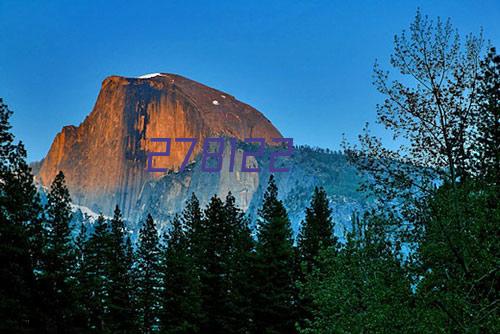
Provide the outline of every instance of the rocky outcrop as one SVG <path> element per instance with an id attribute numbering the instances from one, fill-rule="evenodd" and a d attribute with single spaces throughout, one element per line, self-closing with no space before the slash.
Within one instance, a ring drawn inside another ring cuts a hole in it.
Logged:
<path id="1" fill-rule="evenodd" d="M 141 207 L 139 199 L 150 196 L 150 189 L 165 174 L 147 172 L 147 153 L 162 151 L 165 144 L 150 142 L 151 138 L 160 137 L 177 138 L 186 137 L 199 139 L 193 157 L 202 150 L 202 141 L 207 137 L 222 136 L 243 139 L 247 137 L 263 137 L 270 143 L 272 138 L 282 137 L 280 133 L 265 116 L 255 109 L 228 94 L 180 76 L 171 74 L 156 74 L 141 78 L 109 77 L 104 80 L 93 111 L 79 126 L 66 126 L 57 135 L 37 174 L 37 180 L 47 187 L 60 169 L 64 172 L 74 204 L 88 207 L 95 211 L 110 215 L 116 203 L 121 207 L 126 217 L 133 217 Z M 248 206 L 252 198 L 252 189 L 257 187 L 260 178 L 254 173 L 222 175 L 218 186 L 221 193 L 234 188 L 236 184 L 248 193 L 238 193 L 240 204 Z M 154 165 L 168 168 L 174 172 L 179 168 L 189 147 L 188 143 L 173 143 L 170 157 L 155 158 Z M 167 192 L 176 194 L 176 185 L 172 184 Z M 183 180 L 188 183 L 194 180 Z"/>
<path id="2" fill-rule="evenodd" d="M 274 148 L 268 148 L 263 156 L 251 160 L 251 165 L 257 165 L 262 169 L 262 173 L 243 173 L 236 171 L 232 173 L 228 172 L 228 161 L 225 153 L 222 171 L 218 173 L 207 173 L 202 171 L 199 161 L 190 165 L 183 173 L 172 172 L 146 184 L 138 200 L 135 215 L 130 221 L 130 227 L 137 233 L 147 214 L 150 213 L 161 226 L 168 224 L 176 213 L 180 213 L 191 193 L 195 193 L 204 207 L 214 194 L 224 198 L 228 191 L 232 192 L 238 202 L 239 206 L 245 210 L 251 222 L 255 223 L 258 211 L 262 204 L 264 194 L 269 176 L 269 154 Z M 337 152 L 305 147 L 296 147 L 291 157 L 282 159 L 281 165 L 290 168 L 289 172 L 274 174 L 279 191 L 279 198 L 283 201 L 295 232 L 297 232 L 300 223 L 304 218 L 304 212 L 310 201 L 315 186 L 322 186 L 327 191 L 336 227 L 336 232 L 339 237 L 343 237 L 346 229 L 350 226 L 351 216 L 354 211 L 362 212 L 366 209 L 367 201 L 363 194 L 357 191 L 360 179 L 354 168 L 350 166 L 345 156 Z M 241 150 L 236 156 L 236 164 L 241 163 Z"/>

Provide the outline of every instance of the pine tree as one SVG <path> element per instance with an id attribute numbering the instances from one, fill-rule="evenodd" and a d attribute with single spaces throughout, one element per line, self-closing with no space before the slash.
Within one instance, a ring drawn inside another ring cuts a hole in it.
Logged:
<path id="1" fill-rule="evenodd" d="M 82 222 L 81 222 L 78 234 L 75 239 L 74 246 L 76 254 L 76 263 L 79 271 L 83 266 L 85 262 L 86 254 L 86 248 L 88 240 L 88 228 L 87 230 L 88 219 L 86 216 Z"/>
<path id="2" fill-rule="evenodd" d="M 283 204 L 278 198 L 278 190 L 272 175 L 265 193 L 262 207 L 259 211 L 258 234 L 258 240 L 256 246 L 256 253 L 255 284 L 257 289 L 254 301 L 254 306 L 256 333 L 294 333 L 296 313 L 295 308 L 295 297 L 296 293 L 294 283 L 294 252 L 291 227 L 286 210 Z"/>
<path id="3" fill-rule="evenodd" d="M 137 295 L 137 291 L 136 287 L 137 279 L 137 274 L 135 260 L 135 255 L 134 248 L 130 234 L 128 234 L 126 238 L 125 245 L 125 250 L 127 266 L 127 275 L 128 279 L 126 283 L 128 284 L 127 289 L 129 294 L 131 307 L 130 312 L 131 317 L 130 322 L 131 326 L 137 331 L 138 325 L 138 318 Z"/>
<path id="4" fill-rule="evenodd" d="M 125 333 L 132 332 L 134 328 L 134 319 L 132 307 L 131 295 L 129 290 L 131 286 L 130 267 L 130 260 L 128 257 L 126 228 L 119 207 L 115 206 L 114 215 L 110 224 L 109 252 L 108 273 L 108 292 L 109 296 L 108 303 L 110 328 L 116 333 Z"/>
<path id="5" fill-rule="evenodd" d="M 334 229 L 334 225 L 331 217 L 332 211 L 329 206 L 326 191 L 322 188 L 315 187 L 310 206 L 306 208 L 305 221 L 302 226 L 298 239 L 298 243 L 300 258 L 305 264 L 307 272 L 310 272 L 315 263 L 315 259 L 319 254 L 321 250 L 335 245 L 337 240 L 333 233 Z"/>
<path id="6" fill-rule="evenodd" d="M 298 304 L 301 325 L 311 317 L 313 305 L 312 304 L 312 299 L 303 288 L 305 281 L 305 277 L 313 271 L 317 266 L 317 258 L 322 251 L 330 247 L 335 246 L 332 252 L 334 254 L 337 247 L 337 239 L 334 235 L 334 226 L 331 215 L 332 211 L 329 206 L 327 194 L 323 188 L 315 187 L 310 204 L 305 211 L 305 220 L 303 223 L 298 237 L 297 282 L 301 289 Z"/>
<path id="7" fill-rule="evenodd" d="M 126 261 L 128 265 L 129 271 L 132 269 L 134 261 L 134 251 L 131 238 L 130 235 L 127 235 L 125 245 L 125 247 Z"/>
<path id="8" fill-rule="evenodd" d="M 251 286 L 249 274 L 251 265 L 253 244 L 247 222 L 240 209 L 236 207 L 234 198 L 230 193 L 227 197 L 225 204 L 218 196 L 213 196 L 203 213 L 200 208 L 199 202 L 193 193 L 181 217 L 186 230 L 187 243 L 190 256 L 193 260 L 196 276 L 199 280 L 202 305 L 201 313 L 196 316 L 201 332 L 217 333 L 222 332 L 243 333 L 249 331 L 251 321 L 251 311 L 250 304 Z"/>
<path id="9" fill-rule="evenodd" d="M 232 333 L 246 333 L 251 332 L 253 328 L 250 321 L 253 319 L 252 306 L 252 297 L 254 289 L 254 283 L 251 276 L 254 258 L 254 244 L 248 222 L 243 213 L 236 205 L 234 196 L 229 191 L 224 204 L 225 220 L 230 230 L 228 236 L 231 244 L 228 262 L 228 278 L 230 286 L 228 296 L 232 313 L 228 324 L 229 328 Z"/>
<path id="10" fill-rule="evenodd" d="M 14 137 L 10 131 L 9 119 L 12 113 L 0 98 L 0 269 L 0 331 L 20 331 L 27 328 L 36 328 L 40 326 L 39 312 L 41 304 L 37 289 L 33 270 L 39 268 L 42 240 L 40 232 L 40 222 L 41 206 L 33 181 L 31 170 L 26 162 L 26 152 L 22 143 L 15 145 L 13 143 Z"/>
<path id="11" fill-rule="evenodd" d="M 180 217 L 175 216 L 171 223 L 169 230 L 164 237 L 164 247 L 162 256 L 163 260 L 161 269 L 163 281 L 163 289 L 161 301 L 161 315 L 160 317 L 162 333 L 194 333 L 199 331 L 199 316 L 201 309 L 200 286 L 194 259 L 189 252 L 189 247 L 185 229 L 183 227 Z"/>
<path id="12" fill-rule="evenodd" d="M 47 238 L 46 247 L 44 253 L 44 268 L 42 280 L 47 293 L 45 300 L 46 309 L 50 310 L 50 329 L 56 331 L 69 331 L 72 326 L 73 317 L 75 310 L 75 304 L 74 287 L 75 282 L 73 269 L 75 264 L 75 255 L 72 246 L 70 223 L 71 217 L 71 201 L 69 193 L 66 187 L 63 173 L 59 172 L 52 183 L 45 208 L 46 216 L 46 230 Z"/>
<path id="13" fill-rule="evenodd" d="M 201 294 L 202 290 L 201 279 L 203 268 L 207 238 L 206 237 L 206 229 L 204 216 L 198 199 L 193 192 L 187 201 L 181 216 L 181 223 L 185 230 L 188 250 L 194 269 L 195 284 L 199 292 L 199 303 L 202 304 L 202 298 Z M 207 321 L 207 315 L 206 310 L 202 307 L 200 311 L 196 316 L 196 326 L 201 330 Z"/>
<path id="14" fill-rule="evenodd" d="M 74 248 L 76 256 L 76 265 L 75 276 L 77 282 L 75 292 L 78 308 L 75 318 L 75 326 L 79 328 L 90 328 L 89 319 L 90 309 L 89 302 L 91 299 L 91 291 L 89 281 L 91 277 L 89 270 L 87 257 L 88 253 L 87 247 L 88 245 L 88 231 L 87 224 L 89 224 L 89 217 L 85 214 L 80 224 L 79 232 L 74 241 Z"/>
<path id="15" fill-rule="evenodd" d="M 181 217 L 183 225 L 185 228 L 189 246 L 190 253 L 194 256 L 195 260 L 202 257 L 203 247 L 202 248 L 203 227 L 203 213 L 201 209 L 200 204 L 198 199 L 194 193 L 192 193 L 191 196 L 187 202 Z"/>
<path id="16" fill-rule="evenodd" d="M 159 267 L 160 255 L 158 232 L 153 218 L 148 214 L 146 221 L 140 231 L 139 238 L 139 243 L 137 251 L 136 278 L 137 300 L 137 306 L 139 314 L 139 330 L 143 333 L 152 333 L 158 326 L 159 295 L 161 286 Z"/>
<path id="17" fill-rule="evenodd" d="M 198 262 L 201 285 L 202 307 L 207 317 L 201 327 L 201 332 L 206 333 L 219 333 L 228 331 L 229 317 L 231 313 L 229 300 L 227 292 L 230 288 L 228 276 L 228 264 L 230 248 L 230 242 L 228 237 L 230 234 L 230 229 L 225 220 L 224 204 L 220 198 L 214 195 L 211 199 L 207 207 L 204 211 L 204 216 L 201 227 L 201 236 L 199 242 L 198 248 L 201 252 Z"/>
<path id="18" fill-rule="evenodd" d="M 101 332 L 108 329 L 109 297 L 109 265 L 111 254 L 110 244 L 111 238 L 109 224 L 101 213 L 96 221 L 93 233 L 88 241 L 86 248 L 86 263 L 88 274 L 87 286 L 89 299 L 88 301 L 89 309 L 89 325 L 91 329 Z"/>
<path id="19" fill-rule="evenodd" d="M 4 103 L 2 98 L 0 98 L 0 170 L 4 171 L 8 169 L 8 160 L 10 156 L 14 149 L 14 136 L 11 131 L 10 118 L 12 115 L 12 111 L 9 110 L 8 106 Z"/>

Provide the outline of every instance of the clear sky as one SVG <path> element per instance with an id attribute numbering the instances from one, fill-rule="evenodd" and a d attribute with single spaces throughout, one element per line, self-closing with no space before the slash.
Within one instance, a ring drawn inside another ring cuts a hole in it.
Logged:
<path id="1" fill-rule="evenodd" d="M 343 133 L 353 140 L 367 121 L 374 122 L 376 103 L 382 100 L 372 85 L 372 67 L 376 58 L 385 64 L 391 52 L 393 35 L 408 27 L 418 7 L 429 16 L 450 17 L 462 35 L 484 29 L 485 37 L 500 47 L 500 1 L 459 1 L 301 1 L 133 1 L 36 1 L 0 0 L 0 94 L 15 113 L 12 121 L 17 138 L 24 141 L 29 151 L 29 160 L 39 160 L 46 154 L 55 135 L 65 125 L 78 125 L 92 109 L 103 79 L 110 75 L 136 76 L 153 72 L 167 72 L 180 74 L 231 94 L 261 111 L 287 136 L 295 138 L 295 143 L 338 149 Z"/>

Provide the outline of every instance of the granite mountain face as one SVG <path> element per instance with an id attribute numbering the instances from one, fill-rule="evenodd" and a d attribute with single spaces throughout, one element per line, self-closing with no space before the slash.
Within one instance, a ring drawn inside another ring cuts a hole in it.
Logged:
<path id="1" fill-rule="evenodd" d="M 281 134 L 262 113 L 226 93 L 174 74 L 157 73 L 136 78 L 112 76 L 105 79 L 93 110 L 79 126 L 65 126 L 55 138 L 47 155 L 36 168 L 36 180 L 43 186 L 48 186 L 60 169 L 64 172 L 74 204 L 110 215 L 116 203 L 122 208 L 124 215 L 132 224 L 141 219 L 147 211 L 161 222 L 167 222 L 175 212 L 179 212 L 190 193 L 195 192 L 204 204 L 214 194 L 224 197 L 229 190 L 234 194 L 240 207 L 248 211 L 249 217 L 254 217 L 269 175 L 269 154 L 274 148 L 269 146 L 264 157 L 249 160 L 250 164 L 263 167 L 261 173 L 229 172 L 229 147 L 225 147 L 222 171 L 218 173 L 201 172 L 199 158 L 204 139 L 210 137 L 228 137 L 242 140 L 248 137 L 264 137 L 267 143 L 272 143 L 271 138 L 281 138 Z M 336 219 L 347 223 L 352 210 L 363 206 L 363 201 L 355 191 L 357 177 L 343 155 L 326 150 L 297 147 L 292 157 L 283 161 L 292 170 L 287 173 L 276 173 L 281 196 L 290 212 L 292 221 L 297 225 L 315 185 L 325 186 L 330 195 Z M 181 173 L 177 172 L 189 147 L 188 143 L 172 143 L 170 157 L 155 157 L 154 165 L 169 168 L 168 173 L 152 173 L 147 171 L 147 153 L 164 151 L 165 143 L 150 142 L 154 137 L 183 138 L 198 138 L 190 166 Z M 243 148 L 240 146 L 235 155 L 236 167 L 241 165 Z"/>
<path id="2" fill-rule="evenodd" d="M 66 125 L 56 137 L 47 155 L 41 164 L 38 175 L 39 182 L 44 186 L 48 186 L 60 169 L 65 173 L 73 201 L 77 204 L 89 207 L 109 215 L 116 204 L 123 208 L 125 216 L 131 216 L 143 188 L 149 182 L 162 176 L 158 173 L 146 172 L 147 152 L 156 152 L 165 150 L 165 143 L 153 143 L 148 139 L 156 137 L 164 137 L 175 138 L 186 137 L 199 139 L 193 157 L 201 151 L 203 140 L 208 137 L 224 136 L 242 139 L 246 137 L 263 137 L 269 142 L 274 138 L 281 137 L 279 131 L 258 111 L 228 94 L 208 87 L 180 76 L 171 74 L 158 74 L 135 78 L 112 76 L 105 79 L 93 110 L 90 114 L 78 127 Z M 175 170 L 179 168 L 189 147 L 189 143 L 174 143 L 169 158 L 155 158 L 155 165 L 160 165 Z"/>

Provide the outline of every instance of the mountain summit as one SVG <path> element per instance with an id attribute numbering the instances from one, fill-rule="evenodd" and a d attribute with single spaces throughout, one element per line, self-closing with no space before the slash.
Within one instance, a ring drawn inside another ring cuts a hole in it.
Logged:
<path id="1" fill-rule="evenodd" d="M 130 217 L 146 184 L 162 177 L 162 173 L 150 173 L 146 171 L 148 152 L 158 152 L 164 150 L 165 143 L 152 143 L 149 139 L 157 137 L 178 138 L 198 138 L 198 143 L 192 155 L 192 160 L 201 150 L 204 139 L 208 137 L 231 137 L 242 139 L 249 137 L 263 137 L 269 144 L 272 138 L 282 137 L 280 133 L 262 113 L 228 94 L 175 74 L 156 73 L 134 78 L 111 76 L 104 80 L 93 110 L 79 126 L 66 126 L 56 136 L 47 155 L 42 162 L 36 179 L 44 186 L 48 186 L 60 169 L 65 173 L 68 186 L 75 204 L 86 206 L 109 215 L 116 204 L 120 205 L 125 215 Z M 171 155 L 167 158 L 156 158 L 155 164 L 174 170 L 180 166 L 187 152 L 189 143 L 172 143 Z"/>

